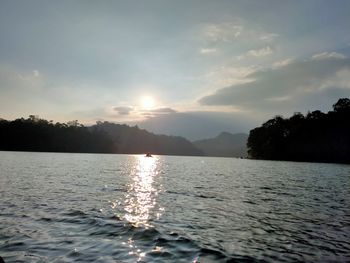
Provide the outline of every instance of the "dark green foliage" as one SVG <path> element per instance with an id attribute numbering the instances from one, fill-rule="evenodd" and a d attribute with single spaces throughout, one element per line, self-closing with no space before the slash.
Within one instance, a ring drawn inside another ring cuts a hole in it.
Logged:
<path id="1" fill-rule="evenodd" d="M 138 128 L 137 126 L 133 127 L 105 122 L 100 122 L 90 127 L 85 127 L 76 121 L 71 121 L 67 123 L 54 123 L 32 115 L 27 119 L 17 119 L 13 121 L 9 121 L 0 119 L 0 150 L 17 151 L 68 152 L 97 153 L 130 153 L 135 154 L 151 152 L 153 154 L 186 155 L 203 155 L 203 152 L 199 150 L 189 141 L 181 137 L 157 135 Z"/>
<path id="2" fill-rule="evenodd" d="M 110 153 L 116 150 L 113 142 L 105 132 L 95 129 L 90 130 L 87 128 L 81 125 L 76 121 L 65 123 L 54 123 L 51 121 L 44 120 L 32 115 L 27 119 L 22 118 L 12 121 L 0 120 L 0 150 L 23 151 L 65 152 L 75 152 L 98 153 Z"/>
<path id="3" fill-rule="evenodd" d="M 333 105 L 333 111 L 328 112 L 327 114 L 317 110 L 309 113 L 305 116 L 300 113 L 296 113 L 288 119 L 278 116 L 266 122 L 260 127 L 251 130 L 248 139 L 248 152 L 251 158 L 259 159 L 282 160 L 300 161 L 329 162 L 350 163 L 350 100 L 347 98 L 343 98 Z"/>

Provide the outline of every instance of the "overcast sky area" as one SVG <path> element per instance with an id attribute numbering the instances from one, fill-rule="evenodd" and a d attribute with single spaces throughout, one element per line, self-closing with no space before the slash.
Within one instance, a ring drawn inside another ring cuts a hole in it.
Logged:
<path id="1" fill-rule="evenodd" d="M 111 122 L 137 124 L 154 132 L 184 136 L 190 139 L 197 139 L 215 136 L 221 131 L 246 132 L 276 115 L 290 116 L 295 112 L 305 112 L 319 109 L 327 112 L 339 97 L 350 97 L 350 1 L 312 1 L 278 0 L 232 1 L 181 0 L 171 1 L 162 0 L 156 1 L 34 1 L 0 0 L 0 118 L 13 119 L 33 114 L 45 119 L 64 122 L 74 120 L 87 124 L 93 124 L 98 120 Z"/>

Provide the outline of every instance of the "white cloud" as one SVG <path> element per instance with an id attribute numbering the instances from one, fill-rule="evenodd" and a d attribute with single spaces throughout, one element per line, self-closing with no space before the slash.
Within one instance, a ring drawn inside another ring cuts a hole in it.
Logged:
<path id="1" fill-rule="evenodd" d="M 267 56 L 268 55 L 272 54 L 273 52 L 272 48 L 269 46 L 267 46 L 260 49 L 250 50 L 246 53 L 246 56 L 259 57 Z"/>
<path id="2" fill-rule="evenodd" d="M 202 36 L 207 40 L 213 42 L 230 42 L 234 40 L 236 38 L 240 36 L 243 30 L 243 26 L 236 24 L 228 22 L 224 23 L 214 24 L 206 24 L 202 30 Z"/>
<path id="3" fill-rule="evenodd" d="M 280 35 L 273 33 L 268 33 L 264 34 L 260 36 L 260 40 L 269 42 L 274 40 Z"/>
<path id="4" fill-rule="evenodd" d="M 218 67 L 213 69 L 209 73 L 204 76 L 203 75 L 203 80 L 211 85 L 215 87 L 220 87 L 227 86 L 244 83 L 245 83 L 251 80 L 247 77 L 252 73 L 257 70 L 257 68 L 252 66 L 248 67 L 241 67 L 225 66 L 221 66 L 223 67 Z"/>
<path id="5" fill-rule="evenodd" d="M 33 74 L 35 77 L 39 77 L 40 75 L 39 71 L 37 70 L 33 70 Z"/>
<path id="6" fill-rule="evenodd" d="M 288 65 L 294 62 L 296 60 L 293 58 L 288 58 L 280 61 L 276 61 L 278 62 L 273 63 L 273 66 L 278 68 L 279 67 L 283 67 Z"/>
<path id="7" fill-rule="evenodd" d="M 269 46 L 264 47 L 259 49 L 252 49 L 241 55 L 237 56 L 237 59 L 240 60 L 247 59 L 245 58 L 252 57 L 258 58 L 260 57 L 264 57 L 272 54 L 273 53 L 273 49 Z"/>
<path id="8" fill-rule="evenodd" d="M 215 48 L 203 48 L 201 49 L 200 50 L 201 55 L 202 54 L 206 54 L 215 53 L 217 52 L 217 49 Z"/>
<path id="9" fill-rule="evenodd" d="M 332 58 L 345 59 L 346 57 L 346 56 L 340 53 L 334 52 L 322 52 L 324 53 L 319 53 L 312 56 L 312 59 L 316 60 L 323 59 Z"/>

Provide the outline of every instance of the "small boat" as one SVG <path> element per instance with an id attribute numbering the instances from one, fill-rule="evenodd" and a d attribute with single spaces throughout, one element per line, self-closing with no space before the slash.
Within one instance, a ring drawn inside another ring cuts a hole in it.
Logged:
<path id="1" fill-rule="evenodd" d="M 147 153 L 146 153 L 145 157 L 152 157 L 151 153 L 149 152 Z"/>

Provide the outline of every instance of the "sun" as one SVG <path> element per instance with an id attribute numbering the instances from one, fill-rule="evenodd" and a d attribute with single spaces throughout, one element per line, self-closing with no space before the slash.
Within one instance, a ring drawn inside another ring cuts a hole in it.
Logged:
<path id="1" fill-rule="evenodd" d="M 155 105 L 155 101 L 153 97 L 149 96 L 145 96 L 141 98 L 141 104 L 143 108 L 148 110 L 153 108 Z"/>

